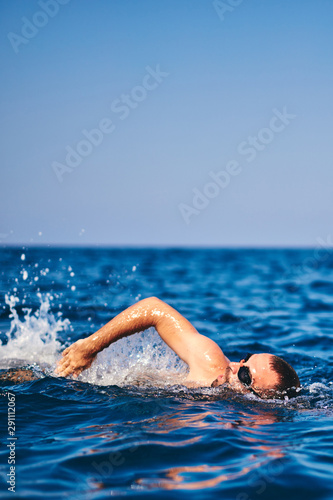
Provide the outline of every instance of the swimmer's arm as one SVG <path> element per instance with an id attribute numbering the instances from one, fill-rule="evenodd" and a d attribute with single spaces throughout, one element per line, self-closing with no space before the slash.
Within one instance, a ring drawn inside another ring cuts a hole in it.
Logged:
<path id="1" fill-rule="evenodd" d="M 90 366 L 97 354 L 119 339 L 147 329 L 153 326 L 167 345 L 176 352 L 180 358 L 188 364 L 191 371 L 197 371 L 199 365 L 204 372 L 212 364 L 226 364 L 226 359 L 218 345 L 210 339 L 198 333 L 192 324 L 177 311 L 167 304 L 155 297 L 149 297 L 133 305 L 118 315 L 99 330 L 87 338 L 74 343 L 63 352 L 63 357 L 58 364 L 57 373 L 63 376 L 77 375 Z"/>

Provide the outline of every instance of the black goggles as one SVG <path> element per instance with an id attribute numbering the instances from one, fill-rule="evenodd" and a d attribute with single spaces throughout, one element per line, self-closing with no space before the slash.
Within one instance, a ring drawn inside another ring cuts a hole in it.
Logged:
<path id="1" fill-rule="evenodd" d="M 246 386 L 250 386 L 252 383 L 252 379 L 249 368 L 245 366 L 241 366 L 237 374 L 238 378 L 242 384 Z M 244 363 L 245 363 L 250 359 L 253 354 L 249 353 L 248 352 L 244 359 Z"/>
<path id="2" fill-rule="evenodd" d="M 252 379 L 251 375 L 250 370 L 247 366 L 241 366 L 238 371 L 237 375 L 240 382 L 245 386 L 253 393 L 258 397 L 260 397 L 258 393 L 256 392 L 250 387 L 252 383 Z M 253 354 L 248 353 L 244 359 L 244 362 L 247 362 Z"/>
<path id="3" fill-rule="evenodd" d="M 245 366 L 241 366 L 239 369 L 237 374 L 238 378 L 242 384 L 246 386 L 250 386 L 252 384 L 252 380 L 249 368 Z"/>

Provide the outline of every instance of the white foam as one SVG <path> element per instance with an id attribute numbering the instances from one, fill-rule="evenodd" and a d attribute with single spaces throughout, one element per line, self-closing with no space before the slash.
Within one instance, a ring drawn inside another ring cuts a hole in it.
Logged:
<path id="1" fill-rule="evenodd" d="M 161 340 L 156 330 L 152 328 L 146 331 L 118 341 L 102 352 L 98 354 L 97 358 L 89 369 L 83 372 L 77 379 L 98 385 L 116 385 L 120 386 L 129 385 L 138 385 L 163 387 L 181 383 L 184 379 L 187 373 L 187 365 L 181 361 L 177 355 Z"/>
<path id="2" fill-rule="evenodd" d="M 11 326 L 7 333 L 8 343 L 1 345 L 0 354 L 1 365 L 5 365 L 4 360 L 18 360 L 31 363 L 48 364 L 52 365 L 59 357 L 59 353 L 61 349 L 61 344 L 57 337 L 60 332 L 70 328 L 70 323 L 68 319 L 56 318 L 50 310 L 50 302 L 53 297 L 49 294 L 43 295 L 37 294 L 40 301 L 40 308 L 32 314 L 32 309 L 28 308 L 23 308 L 24 318 L 20 319 L 19 315 L 16 309 L 19 302 L 18 297 L 5 295 L 5 301 L 10 309 Z"/>
<path id="3" fill-rule="evenodd" d="M 315 383 L 310 384 L 308 388 L 310 393 L 316 394 L 318 393 L 322 393 L 324 389 L 325 390 L 329 389 L 329 387 L 328 386 L 324 384 L 319 382 L 315 382 Z"/>

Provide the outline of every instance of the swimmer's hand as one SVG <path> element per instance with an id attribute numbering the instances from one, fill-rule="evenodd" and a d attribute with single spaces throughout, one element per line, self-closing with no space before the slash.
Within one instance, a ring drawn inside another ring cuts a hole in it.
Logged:
<path id="1" fill-rule="evenodd" d="M 72 375 L 76 377 L 84 370 L 90 367 L 92 363 L 95 359 L 97 355 L 97 353 L 91 349 L 91 347 L 87 341 L 87 339 L 80 339 L 64 350 L 62 354 L 62 359 L 58 363 L 56 368 L 55 373 L 61 376 L 66 377 Z"/>

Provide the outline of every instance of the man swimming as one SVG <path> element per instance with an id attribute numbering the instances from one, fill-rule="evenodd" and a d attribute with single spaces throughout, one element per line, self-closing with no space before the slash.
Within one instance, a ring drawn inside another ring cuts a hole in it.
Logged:
<path id="1" fill-rule="evenodd" d="M 245 393 L 251 392 L 264 399 L 291 397 L 295 396 L 300 385 L 299 379 L 295 371 L 289 364 L 279 357 L 266 353 L 248 355 L 239 362 L 231 362 L 224 354 L 219 346 L 211 339 L 199 333 L 190 322 L 177 311 L 169 305 L 155 297 L 151 297 L 140 301 L 125 310 L 88 338 L 79 340 L 64 350 L 62 359 L 58 363 L 56 373 L 65 377 L 72 375 L 76 377 L 84 370 L 90 367 L 99 352 L 106 348 L 111 344 L 122 338 L 147 329 L 151 327 L 155 328 L 163 340 L 189 367 L 189 372 L 185 383 L 191 387 L 195 386 L 199 387 L 208 386 L 216 387 L 222 384 L 226 384 L 236 392 Z"/>

